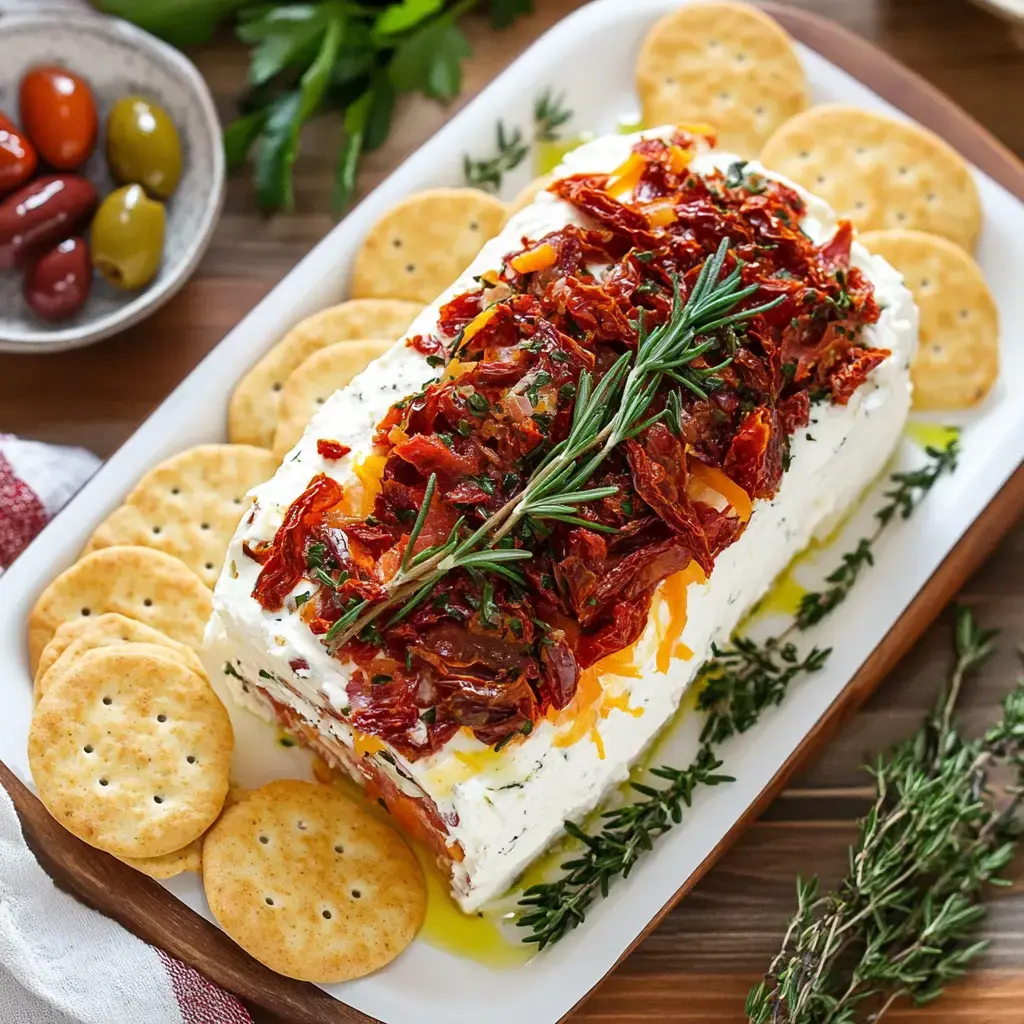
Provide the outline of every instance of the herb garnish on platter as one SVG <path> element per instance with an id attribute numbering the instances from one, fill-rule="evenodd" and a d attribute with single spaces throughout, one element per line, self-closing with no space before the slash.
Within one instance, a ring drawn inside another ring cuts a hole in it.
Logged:
<path id="1" fill-rule="evenodd" d="M 633 781 L 628 785 L 643 798 L 602 813 L 600 829 L 591 835 L 569 821 L 563 823 L 567 834 L 582 846 L 561 865 L 559 878 L 529 887 L 520 898 L 517 925 L 530 930 L 523 940 L 542 948 L 559 940 L 584 920 L 587 909 L 599 897 L 606 896 L 614 879 L 627 876 L 642 853 L 653 848 L 653 840 L 680 822 L 697 788 L 735 781 L 718 770 L 724 765 L 719 747 L 724 741 L 753 727 L 767 709 L 781 704 L 794 680 L 823 667 L 831 650 L 815 648 L 803 656 L 789 637 L 813 623 L 799 616 L 781 633 L 762 642 L 738 635 L 702 667 L 698 680 L 698 708 L 706 713 L 698 753 L 684 770 L 665 766 L 650 769 L 650 774 L 669 783 L 664 788 Z M 884 493 L 890 501 L 875 514 L 880 524 L 870 538 L 858 544 L 870 546 L 897 517 L 906 519 L 943 474 L 954 471 L 959 448 L 957 435 L 943 449 L 927 447 L 928 462 L 919 471 L 890 473 L 892 488 Z M 860 572 L 858 568 L 840 596 L 828 597 L 831 591 L 805 595 L 811 606 L 821 611 L 813 621 L 824 619 L 845 597 Z"/>
<path id="2" fill-rule="evenodd" d="M 750 993 L 745 1009 L 752 1024 L 850 1024 L 878 1020 L 902 997 L 920 1006 L 938 997 L 947 982 L 960 976 L 986 943 L 974 940 L 985 911 L 982 901 L 989 887 L 1010 884 L 1000 875 L 1012 858 L 1022 833 L 1021 807 L 1024 779 L 1024 679 L 1003 701 L 1001 719 L 979 739 L 964 739 L 952 718 L 965 678 L 993 653 L 992 632 L 980 629 L 969 609 L 959 608 L 956 623 L 956 660 L 949 683 L 922 729 L 871 768 L 876 787 L 875 803 L 860 824 L 860 836 L 850 852 L 850 871 L 835 890 L 821 895 L 816 878 L 797 882 L 798 909 L 764 978 Z"/>
<path id="3" fill-rule="evenodd" d="M 417 92 L 447 104 L 461 92 L 463 63 L 471 54 L 471 45 L 458 24 L 472 10 L 488 11 L 493 28 L 502 29 L 533 9 L 533 0 L 399 0 L 395 2 L 340 0 L 262 3 L 251 0 L 108 0 L 96 0 L 102 9 L 130 20 L 180 47 L 207 43 L 220 23 L 234 20 L 238 37 L 251 48 L 247 91 L 240 101 L 241 116 L 226 127 L 224 139 L 229 168 L 239 168 L 254 149 L 253 177 L 258 205 L 266 212 L 294 207 L 293 165 L 299 152 L 301 128 L 319 111 L 340 110 L 345 135 L 337 158 L 334 201 L 337 210 L 346 207 L 354 194 L 357 167 L 363 153 L 379 148 L 388 136 L 397 96 Z"/>

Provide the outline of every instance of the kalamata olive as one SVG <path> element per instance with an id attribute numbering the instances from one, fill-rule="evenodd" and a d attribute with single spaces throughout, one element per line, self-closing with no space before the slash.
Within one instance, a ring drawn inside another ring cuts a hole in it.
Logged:
<path id="1" fill-rule="evenodd" d="M 84 164 L 94 148 L 97 134 L 97 113 L 92 91 L 83 79 L 66 69 L 58 66 L 39 66 L 28 71 L 21 81 L 19 99 L 21 124 L 44 161 L 59 170 L 73 170 Z"/>
<path id="2" fill-rule="evenodd" d="M 160 266 L 164 242 L 165 208 L 160 201 L 149 198 L 139 184 L 130 184 L 122 187 L 109 194 L 100 205 L 92 223 L 90 240 L 94 267 L 111 285 L 128 290 L 142 288 L 152 280 Z"/>
<path id="3" fill-rule="evenodd" d="M 0 268 L 21 265 L 51 248 L 62 239 L 69 236 L 92 215 L 98 201 L 97 190 L 87 179 L 71 174 L 42 176 L 6 198 L 0 205 Z"/>
<path id="4" fill-rule="evenodd" d="M 182 153 L 180 140 L 175 125 L 163 108 L 139 96 L 124 96 L 116 102 L 107 120 L 106 137 L 107 159 L 113 175 L 121 182 L 142 184 L 150 195 L 163 199 L 169 198 L 179 183 L 182 169 Z"/>
<path id="5" fill-rule="evenodd" d="M 24 293 L 26 301 L 37 315 L 48 321 L 58 321 L 72 316 L 82 308 L 89 295 L 93 273 L 86 241 L 80 237 L 72 237 L 64 240 L 34 263 L 26 273 L 24 281 Z"/>
<path id="6" fill-rule="evenodd" d="M 0 193 L 10 191 L 18 187 L 28 180 L 35 172 L 38 161 L 36 152 L 26 135 L 22 132 L 4 115 L 0 112 Z"/>

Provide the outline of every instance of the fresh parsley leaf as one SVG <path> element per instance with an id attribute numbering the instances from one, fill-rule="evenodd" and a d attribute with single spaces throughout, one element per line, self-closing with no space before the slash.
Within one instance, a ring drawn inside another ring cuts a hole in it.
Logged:
<path id="1" fill-rule="evenodd" d="M 519 17 L 533 12 L 534 8 L 533 0 L 491 0 L 491 25 L 497 29 L 503 29 L 512 25 Z"/>
<path id="2" fill-rule="evenodd" d="M 290 210 L 294 203 L 292 167 L 296 154 L 294 141 L 298 133 L 301 95 L 297 90 L 281 95 L 268 106 L 264 125 L 259 137 L 259 146 L 254 167 L 254 180 L 257 204 L 266 213 L 282 207 Z"/>
<path id="3" fill-rule="evenodd" d="M 107 12 L 131 21 L 179 48 L 203 44 L 209 42 L 217 25 L 251 0 L 97 0 L 96 6 Z"/>
<path id="4" fill-rule="evenodd" d="M 379 37 L 398 34 L 413 28 L 442 9 L 444 5 L 444 0 L 402 0 L 398 3 L 390 5 L 378 17 L 373 30 L 375 35 Z"/>
<path id="5" fill-rule="evenodd" d="M 289 67 L 307 67 L 319 51 L 318 45 L 336 5 L 297 4 L 256 10 L 257 16 L 241 22 L 235 32 L 240 40 L 253 46 L 248 77 L 250 83 L 255 86 L 264 84 Z"/>
<path id="6" fill-rule="evenodd" d="M 228 124 L 223 133 L 223 141 L 226 164 L 229 172 L 236 170 L 244 163 L 253 144 L 264 128 L 268 114 L 267 109 L 259 109 L 236 119 Z"/>
<path id="7" fill-rule="evenodd" d="M 445 101 L 453 99 L 461 88 L 461 61 L 471 54 L 471 48 L 463 33 L 454 25 L 452 18 L 447 16 L 436 19 L 418 30 L 397 48 L 390 62 L 389 71 L 394 88 L 400 92 L 422 91 L 429 97 Z"/>

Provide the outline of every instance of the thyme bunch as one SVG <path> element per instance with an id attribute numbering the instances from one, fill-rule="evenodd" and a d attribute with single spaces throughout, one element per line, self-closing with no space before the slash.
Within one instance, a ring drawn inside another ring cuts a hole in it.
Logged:
<path id="1" fill-rule="evenodd" d="M 954 710 L 965 679 L 993 653 L 993 632 L 980 629 L 969 609 L 959 608 L 956 621 L 956 659 L 947 686 L 923 729 L 869 769 L 875 778 L 877 798 L 861 824 L 858 842 L 851 851 L 849 873 L 835 890 L 821 895 L 817 879 L 797 882 L 798 909 L 765 976 L 748 997 L 746 1011 L 751 1024 L 848 1024 L 878 1020 L 902 997 L 922 1006 L 940 995 L 946 982 L 961 975 L 986 944 L 974 938 L 984 914 L 983 898 L 989 887 L 1009 884 L 1000 876 L 1013 855 L 1023 828 L 1020 813 L 1024 779 L 1024 679 L 1003 702 L 1001 719 L 979 740 L 964 739 L 954 721 Z M 1000 785 L 995 778 L 1008 767 L 1011 781 Z"/>
<path id="2" fill-rule="evenodd" d="M 713 657 L 703 665 L 694 685 L 698 687 L 698 708 L 705 713 L 698 754 L 686 770 L 663 766 L 651 770 L 652 776 L 669 781 L 667 788 L 630 783 L 645 798 L 602 815 L 603 828 L 591 836 L 570 821 L 564 823 L 565 832 L 582 845 L 578 855 L 562 863 L 558 878 L 528 888 L 518 902 L 522 912 L 516 924 L 530 930 L 522 941 L 543 947 L 560 939 L 583 920 L 587 908 L 618 877 L 625 877 L 642 851 L 652 848 L 652 840 L 679 822 L 697 787 L 733 781 L 717 770 L 723 766 L 719 745 L 755 726 L 765 711 L 781 704 L 794 680 L 823 668 L 832 649 L 814 647 L 803 656 L 790 637 L 807 626 L 797 618 L 781 633 L 762 642 L 738 635 L 725 648 L 713 647 Z M 873 538 L 898 517 L 907 519 L 939 478 L 957 467 L 958 437 L 953 437 L 944 449 L 926 448 L 928 462 L 918 470 L 890 474 L 891 488 L 884 493 L 889 502 L 878 513 L 880 525 Z M 967 625 L 959 642 L 967 650 L 982 651 L 991 636 L 967 632 Z M 1016 699 L 1020 706 L 1019 716 L 1024 722 L 1024 691 Z M 841 602 L 831 601 L 818 620 L 824 617 Z M 965 662 L 958 679 L 979 661 Z M 847 1024 L 851 1019 L 838 1017 L 829 1024 Z M 1024 756 L 1020 754 L 1020 770 L 1024 773 Z M 811 1024 L 812 1018 L 800 1019 L 799 1024 Z M 1024 724 L 1019 735 L 1024 742 Z M 1007 745 L 1013 737 L 1004 736 Z"/>

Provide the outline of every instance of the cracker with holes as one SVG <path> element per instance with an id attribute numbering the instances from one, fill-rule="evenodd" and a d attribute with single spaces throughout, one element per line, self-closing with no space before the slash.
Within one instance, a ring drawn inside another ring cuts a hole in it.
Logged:
<path id="1" fill-rule="evenodd" d="M 44 673 L 38 675 L 34 690 L 36 701 L 88 651 L 100 648 L 120 649 L 129 647 L 140 652 L 148 653 L 155 657 L 167 658 L 184 666 L 202 677 L 207 678 L 205 670 L 195 651 L 183 644 L 178 644 L 154 630 L 149 630 L 155 640 L 123 639 L 117 633 L 129 632 L 136 638 L 143 634 L 133 629 L 106 634 L 99 632 L 85 634 L 72 642 Z"/>
<path id="2" fill-rule="evenodd" d="M 228 773 L 234 742 L 228 714 L 205 678 L 165 656 L 157 657 L 129 646 L 89 650 L 47 690 L 37 706 L 29 732 L 29 763 L 42 802 L 57 821 L 84 842 L 120 857 L 161 857 L 183 849 L 205 832 L 219 815 L 228 790 Z"/>
<path id="3" fill-rule="evenodd" d="M 273 451 L 276 459 L 281 459 L 301 438 L 306 426 L 317 411 L 334 392 L 346 385 L 371 362 L 392 347 L 392 341 L 364 339 L 330 346 L 313 354 L 290 375 L 282 392 L 278 423 L 274 439 Z"/>
<path id="4" fill-rule="evenodd" d="M 206 622 L 211 612 L 211 594 L 203 581 L 178 559 L 152 548 L 128 546 L 104 548 L 88 554 L 58 576 L 41 594 L 29 615 L 29 651 L 32 670 L 38 665 L 42 651 L 61 624 L 114 611 L 137 620 L 194 649 L 200 649 Z"/>
<path id="5" fill-rule="evenodd" d="M 299 323 L 242 378 L 231 397 L 228 416 L 228 436 L 232 442 L 271 447 L 277 420 L 281 392 L 288 377 L 302 362 L 315 352 L 330 345 L 365 338 L 380 338 L 396 341 L 402 337 L 422 308 L 422 303 L 385 298 L 381 299 L 356 299 L 336 305 L 312 315 Z"/>
<path id="6" fill-rule="evenodd" d="M 717 130 L 720 148 L 748 157 L 755 156 L 768 138 L 784 121 L 808 107 L 808 84 L 790 38 L 774 20 L 752 6 L 738 3 L 700 3 L 685 6 L 662 17 L 646 36 L 636 66 L 636 78 L 645 124 L 652 125 L 705 121 Z"/>
<path id="7" fill-rule="evenodd" d="M 423 303 L 432 302 L 468 266 L 485 242 L 499 233 L 506 219 L 507 211 L 505 204 L 493 196 L 475 189 L 455 188 L 430 190 L 410 196 L 385 213 L 369 231 L 355 258 L 352 281 L 352 294 L 357 297 L 396 297 Z"/>
<path id="8" fill-rule="evenodd" d="M 180 559 L 212 588 L 215 584 L 229 542 L 247 506 L 246 492 L 272 476 L 278 463 L 271 451 L 251 445 L 209 444 L 191 448 L 164 461 L 146 473 L 124 501 L 95 531 L 84 549 L 88 552 L 115 545 L 139 545 L 156 548 Z"/>
<path id="9" fill-rule="evenodd" d="M 767 141 L 760 158 L 768 168 L 782 173 L 830 203 L 840 217 L 851 220 L 859 230 L 910 229 L 941 235 L 971 251 L 981 226 L 981 206 L 976 186 L 965 160 L 942 140 L 924 128 L 860 109 L 836 104 L 815 107 L 784 125 Z"/>
<path id="10" fill-rule="evenodd" d="M 199 873 L 202 869 L 202 838 L 198 837 L 182 849 L 158 857 L 138 858 L 121 857 L 124 863 L 153 879 L 164 880 L 186 873 Z"/>
<path id="11" fill-rule="evenodd" d="M 102 615 L 85 617 L 62 623 L 44 648 L 37 666 L 34 681 L 37 694 L 41 679 L 48 671 L 76 641 L 87 638 L 91 641 L 85 648 L 123 643 L 134 643 L 139 642 L 165 645 L 179 652 L 184 657 L 190 656 L 193 660 L 189 666 L 201 671 L 201 662 L 191 649 L 170 639 L 164 634 L 138 621 L 117 613 L 107 613 Z"/>
<path id="12" fill-rule="evenodd" d="M 928 410 L 965 408 L 978 404 L 991 389 L 999 374 L 999 320 L 997 306 L 977 264 L 959 247 L 940 237 L 916 231 L 893 230 L 864 233 L 859 240 L 871 251 L 883 257 L 901 273 L 919 308 L 919 345 L 911 367 L 914 408 Z"/>
<path id="13" fill-rule="evenodd" d="M 251 793 L 225 812 L 205 838 L 203 852 L 203 881 L 211 912 L 227 933 L 262 964 L 288 977 L 324 984 L 344 981 L 376 971 L 401 954 L 423 924 L 426 902 L 424 879 L 414 855 L 394 830 L 369 816 L 334 788 L 296 780 L 279 780 Z"/>

